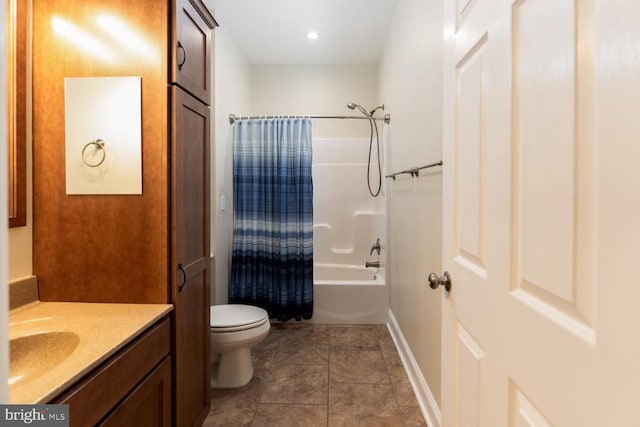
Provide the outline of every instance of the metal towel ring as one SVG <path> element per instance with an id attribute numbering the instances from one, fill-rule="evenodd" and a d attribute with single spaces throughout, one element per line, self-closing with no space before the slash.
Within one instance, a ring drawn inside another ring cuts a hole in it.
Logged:
<path id="1" fill-rule="evenodd" d="M 105 143 L 102 139 L 97 139 L 90 142 L 85 145 L 82 150 L 82 162 L 89 167 L 94 168 L 99 167 L 104 162 L 106 158 L 106 154 Z M 101 150 L 102 156 L 100 160 L 96 163 L 90 163 L 85 159 L 85 155 L 86 151 L 90 146 L 95 146 L 95 151 Z"/>

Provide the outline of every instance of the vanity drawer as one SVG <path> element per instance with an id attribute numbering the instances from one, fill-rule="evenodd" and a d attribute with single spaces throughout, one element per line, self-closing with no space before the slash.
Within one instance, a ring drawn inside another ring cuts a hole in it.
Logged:
<path id="1" fill-rule="evenodd" d="M 79 426 L 94 426 L 102 419 L 142 381 L 170 352 L 170 320 L 167 318 L 157 323 L 130 344 L 97 368 L 69 390 L 54 400 L 54 403 L 69 404 L 70 425 L 74 427 Z"/>

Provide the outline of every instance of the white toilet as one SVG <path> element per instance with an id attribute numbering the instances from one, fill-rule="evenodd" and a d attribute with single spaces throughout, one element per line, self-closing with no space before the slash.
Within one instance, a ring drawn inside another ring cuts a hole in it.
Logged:
<path id="1" fill-rule="evenodd" d="M 246 305 L 235 304 L 217 305 L 210 307 L 210 324 L 212 357 L 213 363 L 211 375 L 211 388 L 235 388 L 244 386 L 251 380 L 254 371 L 251 356 L 250 348 L 263 340 L 269 334 L 270 324 L 267 312 L 262 308 Z"/>

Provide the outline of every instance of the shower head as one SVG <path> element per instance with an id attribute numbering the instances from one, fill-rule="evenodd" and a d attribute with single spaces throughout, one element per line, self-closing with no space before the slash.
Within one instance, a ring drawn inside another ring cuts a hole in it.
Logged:
<path id="1" fill-rule="evenodd" d="M 369 117 L 370 115 L 361 105 L 353 103 L 348 103 L 347 106 L 348 108 L 353 110 L 356 108 L 358 108 L 365 116 Z"/>

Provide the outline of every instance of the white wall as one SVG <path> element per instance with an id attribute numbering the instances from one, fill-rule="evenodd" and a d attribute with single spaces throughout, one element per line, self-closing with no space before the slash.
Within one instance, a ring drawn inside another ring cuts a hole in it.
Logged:
<path id="1" fill-rule="evenodd" d="M 21 278 L 32 275 L 32 251 L 33 243 L 32 220 L 32 206 L 31 165 L 30 161 L 31 150 L 29 144 L 27 150 L 28 167 L 27 174 L 27 194 L 27 226 L 21 227 L 10 228 L 8 233 L 9 241 L 9 279 L 12 280 Z"/>
<path id="2" fill-rule="evenodd" d="M 233 127 L 229 124 L 228 117 L 230 113 L 247 114 L 251 112 L 251 74 L 250 67 L 238 48 L 233 37 L 224 25 L 224 16 L 215 16 L 221 25 L 213 32 L 214 42 L 214 92 L 215 105 L 214 124 L 214 156 L 215 182 L 212 200 L 212 244 L 215 257 L 215 278 L 212 294 L 212 303 L 223 304 L 228 301 L 228 287 L 233 220 L 231 207 L 233 202 L 232 161 L 232 147 Z M 223 195 L 226 199 L 226 211 L 221 211 L 220 200 Z"/>
<path id="3" fill-rule="evenodd" d="M 391 289 L 390 300 L 391 309 L 436 402 L 440 406 L 441 291 L 432 291 L 427 284 L 427 276 L 431 271 L 441 273 L 442 266 L 441 245 L 441 171 L 437 168 L 421 172 L 419 177 L 413 178 L 406 175 L 388 183 L 387 192 L 388 208 L 389 264 L 387 272 Z M 393 117 L 388 131 L 387 160 L 388 173 L 440 161 L 442 154 L 442 6 L 440 0 L 400 0 L 380 66 L 379 101 L 385 103 Z"/>
<path id="4" fill-rule="evenodd" d="M 288 114 L 295 115 L 361 115 L 360 111 L 351 111 L 345 106 L 351 102 L 361 104 L 367 109 L 371 109 L 377 105 L 378 73 L 376 65 L 252 65 L 253 114 L 264 115 Z M 346 138 L 369 137 L 370 132 L 368 122 L 364 120 L 350 120 L 316 119 L 313 123 L 313 138 Z"/>
<path id="5" fill-rule="evenodd" d="M 377 254 L 370 255 L 370 249 L 378 237 L 385 242 L 384 210 L 385 206 L 370 195 L 367 186 L 367 164 L 370 138 L 319 138 L 313 137 L 313 179 L 314 195 L 313 199 L 314 263 L 357 265 L 364 267 L 366 261 L 377 261 L 384 258 L 384 253 L 380 259 Z M 373 153 L 371 166 L 372 184 L 374 191 L 377 187 L 377 160 Z"/>
<path id="6" fill-rule="evenodd" d="M 7 229 L 8 225 L 7 214 L 0 215 L 0 341 L 3 345 L 0 345 L 0 403 L 8 402 L 8 376 L 9 371 L 8 354 L 8 312 L 8 259 L 7 255 L 8 243 Z M 2 84 L 0 88 L 0 129 L 7 129 L 7 112 L 6 108 L 7 102 L 6 85 Z M 6 173 L 1 173 L 0 178 L 0 212 L 8 212 L 7 200 L 8 196 L 8 185 Z M 7 137 L 6 132 L 0 132 L 0 164 L 7 164 Z M 6 4 L 4 0 L 0 0 L 0 28 L 6 28 Z M 6 58 L 6 35 L 3 30 L 0 34 L 0 58 Z M 6 61 L 0 61 L 0 81 L 6 82 Z"/>

